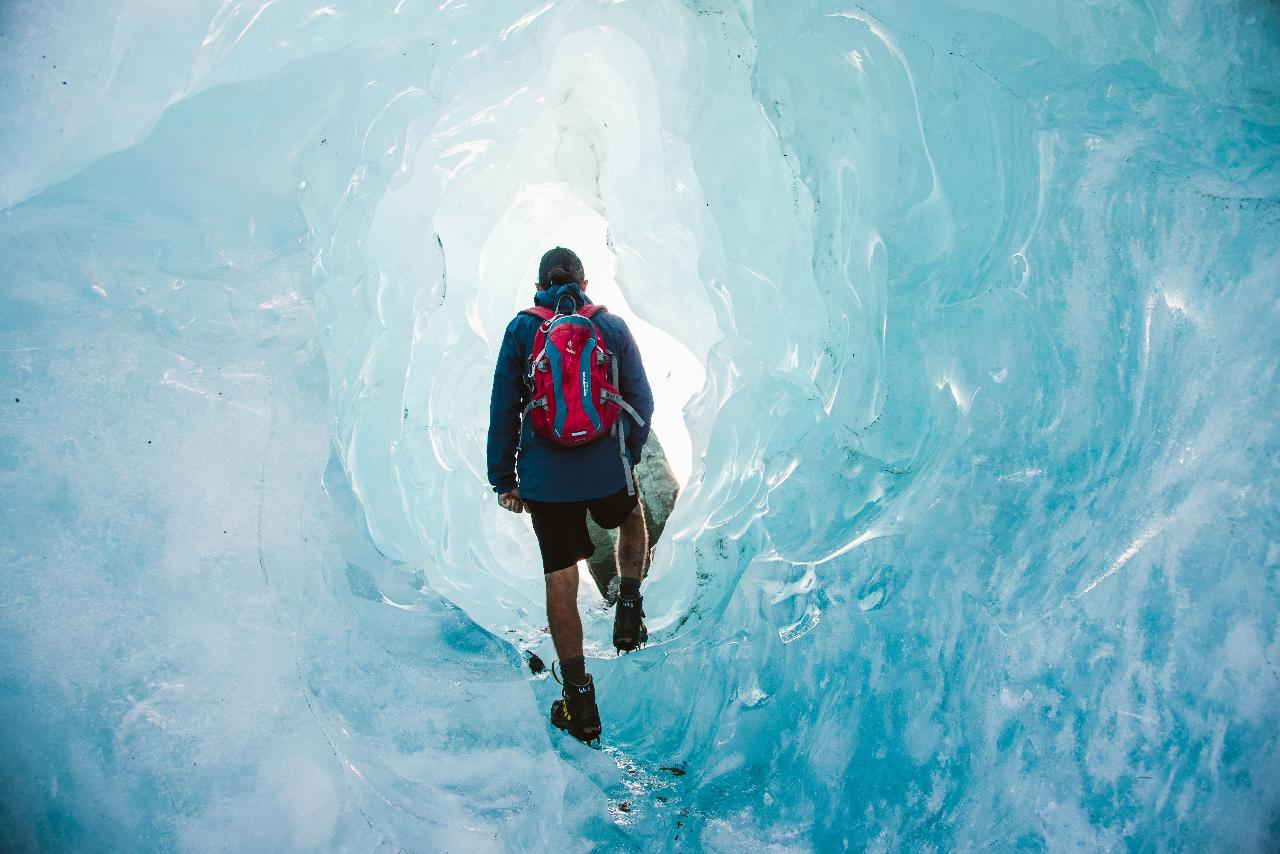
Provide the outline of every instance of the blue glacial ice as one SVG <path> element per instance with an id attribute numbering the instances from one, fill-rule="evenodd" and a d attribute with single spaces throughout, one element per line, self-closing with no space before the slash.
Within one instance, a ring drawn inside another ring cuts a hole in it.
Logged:
<path id="1" fill-rule="evenodd" d="M 1280 561 L 1277 299 L 1280 260 L 1280 10 L 1263 0 L 1055 3 L 1008 0 L 382 0 L 57 3 L 0 3 L 0 527 L 0 848 L 28 851 L 943 850 L 1273 850 L 1280 842 Z M 599 299 L 634 321 L 658 393 L 658 432 L 682 488 L 645 588 L 655 643 L 620 660 L 608 649 L 610 613 L 584 582 L 581 603 L 606 726 L 604 749 L 592 752 L 551 731 L 543 716 L 557 686 L 524 666 L 530 652 L 551 660 L 529 523 L 498 508 L 483 478 L 488 385 L 504 322 L 527 300 L 539 252 L 558 241 L 580 249 Z"/>

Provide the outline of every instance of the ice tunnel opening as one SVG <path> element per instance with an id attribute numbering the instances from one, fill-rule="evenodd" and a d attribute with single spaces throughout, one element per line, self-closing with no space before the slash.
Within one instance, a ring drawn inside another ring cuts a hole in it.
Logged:
<path id="1" fill-rule="evenodd" d="M 503 328 L 516 311 L 531 304 L 539 256 L 554 245 L 570 246 L 584 260 L 591 298 L 624 318 L 637 339 L 656 401 L 652 429 L 679 490 L 693 478 L 705 438 L 686 417 L 686 406 L 706 384 L 706 353 L 722 334 L 704 291 L 698 264 L 708 225 L 700 189 L 679 138 L 665 131 L 644 51 L 618 30 L 602 26 L 568 35 L 581 50 L 551 53 L 536 79 L 497 102 L 475 100 L 422 125 L 420 144 L 396 149 L 385 174 L 399 176 L 370 204 L 371 212 L 317 258 L 324 318 L 333 330 L 330 367 L 336 411 L 335 440 L 372 538 L 382 552 L 423 573 L 429 586 L 493 634 L 527 648 L 546 642 L 541 563 L 528 519 L 500 509 L 486 481 L 485 456 L 490 381 Z M 582 610 L 587 623 L 604 619 L 599 596 L 583 572 Z M 368 261 L 335 278 L 333 260 L 353 256 Z M 493 125 L 498 109 L 509 118 L 511 132 Z M 653 614 L 655 621 L 674 621 L 678 613 Z M 652 571 L 664 572 L 655 550 Z"/>
<path id="2" fill-rule="evenodd" d="M 573 249 L 582 258 L 591 299 L 623 317 L 637 340 L 656 403 L 651 427 L 679 488 L 686 486 L 694 464 L 692 439 L 684 418 L 684 406 L 705 385 L 706 367 L 680 339 L 636 313 L 618 281 L 616 256 L 606 217 L 566 183 L 551 182 L 524 186 L 487 238 L 479 258 L 482 271 L 490 264 L 520 264 L 520 275 L 502 277 L 511 283 L 509 308 L 512 313 L 529 305 L 541 252 L 559 244 Z M 594 638 L 608 637 L 612 614 L 598 607 L 601 601 L 584 560 L 580 562 L 579 602 L 584 621 L 588 654 L 604 654 L 609 650 L 592 642 Z M 543 585 L 536 571 L 521 575 L 523 594 L 536 602 Z M 529 529 L 525 516 L 514 520 L 502 513 L 499 521 Z M 529 625 L 515 627 L 523 639 L 529 636 Z M 631 294 L 645 294 L 643 284 L 631 286 Z M 668 620 L 676 615 L 655 612 L 654 619 Z M 645 454 L 656 453 L 652 442 Z M 524 532 L 526 541 L 531 538 L 531 530 Z M 535 554 L 531 566 L 538 566 Z"/>

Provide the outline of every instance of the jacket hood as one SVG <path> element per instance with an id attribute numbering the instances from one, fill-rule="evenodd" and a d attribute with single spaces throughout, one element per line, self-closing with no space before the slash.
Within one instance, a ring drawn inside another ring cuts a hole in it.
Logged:
<path id="1" fill-rule="evenodd" d="M 556 310 L 557 306 L 567 297 L 573 301 L 573 307 L 575 311 L 591 303 L 576 282 L 567 284 L 555 285 L 535 292 L 535 305 Z M 567 301 L 563 306 L 567 308 Z"/>

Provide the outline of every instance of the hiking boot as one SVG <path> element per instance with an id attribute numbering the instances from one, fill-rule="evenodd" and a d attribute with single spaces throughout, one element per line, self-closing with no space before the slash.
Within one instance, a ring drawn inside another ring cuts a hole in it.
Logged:
<path id="1" fill-rule="evenodd" d="M 589 674 L 586 685 L 576 685 L 566 680 L 563 686 L 563 698 L 554 701 L 551 707 L 551 719 L 554 726 L 569 733 L 582 742 L 589 743 L 599 738 L 602 729 L 595 697 L 594 681 Z"/>
<path id="2" fill-rule="evenodd" d="M 643 621 L 644 613 L 642 605 L 643 597 L 639 595 L 633 598 L 620 597 L 616 605 L 613 642 L 615 647 L 620 653 L 632 651 L 646 642 L 648 638 L 647 629 Z"/>

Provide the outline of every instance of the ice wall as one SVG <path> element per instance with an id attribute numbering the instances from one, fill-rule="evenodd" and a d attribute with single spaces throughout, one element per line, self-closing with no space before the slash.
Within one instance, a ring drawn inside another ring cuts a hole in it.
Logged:
<path id="1" fill-rule="evenodd" d="M 1280 247 L 1276 7 L 1261 2 L 1037 4 L 1006 2 L 591 2 L 139 3 L 0 5 L 0 364 L 5 379 L 0 607 L 0 840 L 11 850 L 680 850 L 1271 849 L 1280 837 L 1275 334 Z M 659 432 L 688 477 L 645 588 L 655 643 L 620 660 L 606 653 L 610 615 L 585 585 L 581 599 L 606 728 L 605 750 L 593 753 L 551 732 L 543 717 L 556 686 L 522 667 L 527 649 L 549 656 L 533 542 L 525 519 L 500 512 L 483 482 L 483 439 L 491 364 L 505 320 L 526 299 L 539 251 L 558 241 L 580 248 L 597 294 L 634 320 L 661 386 Z"/>

